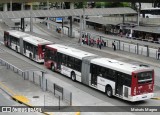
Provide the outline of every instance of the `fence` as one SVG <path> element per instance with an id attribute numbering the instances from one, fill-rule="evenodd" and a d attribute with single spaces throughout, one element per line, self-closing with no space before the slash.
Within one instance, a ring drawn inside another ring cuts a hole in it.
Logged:
<path id="1" fill-rule="evenodd" d="M 137 44 L 125 42 L 124 41 L 111 39 L 107 37 L 98 35 L 93 33 L 86 32 L 82 32 L 82 35 L 86 35 L 89 39 L 92 38 L 96 41 L 99 38 L 104 40 L 106 48 L 107 47 L 112 48 L 112 44 L 115 40 L 116 49 L 123 51 L 124 51 L 137 54 L 139 55 L 143 55 L 144 56 L 153 58 L 157 59 L 158 57 L 158 48 L 150 48 L 147 44 L 146 46 L 144 45 L 140 45 L 138 42 Z"/>
<path id="2" fill-rule="evenodd" d="M 2 66 L 6 66 L 7 69 L 11 69 L 14 73 L 15 72 L 20 75 L 24 77 L 23 74 L 24 74 L 23 70 L 20 69 L 11 64 L 0 58 L 0 63 Z"/>
<path id="3" fill-rule="evenodd" d="M 60 97 L 60 100 L 65 101 L 68 105 L 72 105 L 72 93 L 66 89 L 53 82 L 52 82 L 44 77 L 46 76 L 44 75 L 48 75 L 46 74 L 44 74 L 39 71 L 26 71 L 24 75 L 26 79 L 32 82 L 36 85 L 40 86 L 43 90 L 48 91 L 54 94 L 54 96 L 58 98 Z"/>
<path id="4" fill-rule="evenodd" d="M 43 72 L 45 71 L 39 70 L 27 70 L 25 71 L 18 68 L 11 64 L 0 58 L 0 63 L 2 66 L 6 66 L 7 69 L 10 69 L 15 72 L 19 75 L 23 77 L 24 80 L 28 80 L 32 82 L 36 85 L 40 86 L 44 91 L 48 91 L 52 93 L 56 97 L 60 100 L 59 101 L 58 103 L 62 105 L 59 106 L 72 105 L 72 93 L 66 89 L 62 87 L 57 84 L 52 82 L 44 77 L 46 76 L 44 75 L 48 75 Z M 66 103 L 67 104 L 61 103 L 59 102 L 62 101 Z"/>

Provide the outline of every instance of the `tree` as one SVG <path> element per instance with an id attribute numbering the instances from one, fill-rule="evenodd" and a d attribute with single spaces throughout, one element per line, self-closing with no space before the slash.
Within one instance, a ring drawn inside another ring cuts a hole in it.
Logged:
<path id="1" fill-rule="evenodd" d="M 117 7 L 130 7 L 130 4 L 126 2 L 96 2 L 95 7 L 97 8 L 106 7 L 104 8 Z"/>
<path id="2" fill-rule="evenodd" d="M 65 2 L 64 5 L 65 3 L 65 8 L 68 9 L 70 9 L 70 2 Z"/>

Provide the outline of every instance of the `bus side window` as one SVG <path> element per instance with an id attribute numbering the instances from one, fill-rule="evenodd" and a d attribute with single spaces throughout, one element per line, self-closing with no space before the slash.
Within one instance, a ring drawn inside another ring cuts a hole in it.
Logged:
<path id="1" fill-rule="evenodd" d="M 115 69 L 114 71 L 113 69 L 113 74 L 112 75 L 113 79 L 115 79 L 116 73 Z"/>
<path id="2" fill-rule="evenodd" d="M 67 66 L 69 67 L 73 69 L 74 69 L 74 58 L 69 56 L 68 55 Z"/>
<path id="3" fill-rule="evenodd" d="M 131 79 L 125 78 L 124 86 L 125 85 L 130 87 L 131 85 Z"/>
<path id="4" fill-rule="evenodd" d="M 95 65 L 93 63 L 91 66 L 91 73 L 93 74 L 97 74 L 97 69 Z"/>
<path id="5" fill-rule="evenodd" d="M 107 70 L 103 67 L 100 68 L 100 74 L 103 76 L 101 77 L 105 77 L 106 71 Z"/>
<path id="6" fill-rule="evenodd" d="M 57 52 L 57 59 L 59 63 L 61 63 L 63 59 L 62 58 L 62 54 Z"/>
<path id="7" fill-rule="evenodd" d="M 74 64 L 75 70 L 80 71 L 81 71 L 81 62 L 82 64 L 81 60 L 75 58 L 75 64 L 74 62 L 75 66 Z"/>
<path id="8" fill-rule="evenodd" d="M 37 47 L 35 48 L 36 54 L 38 54 L 38 48 Z"/>
<path id="9" fill-rule="evenodd" d="M 67 66 L 67 60 L 68 56 L 64 54 L 62 54 L 62 64 L 66 66 Z"/>
<path id="10" fill-rule="evenodd" d="M 113 70 L 109 69 L 108 70 L 108 74 L 107 78 L 111 80 L 114 80 L 114 74 Z"/>
<path id="11" fill-rule="evenodd" d="M 64 65 L 65 59 L 65 55 L 63 53 L 62 55 L 62 65 Z"/>
<path id="12" fill-rule="evenodd" d="M 50 52 L 52 51 L 48 50 L 48 53 L 47 53 L 49 57 L 47 58 L 51 59 L 51 53 Z"/>

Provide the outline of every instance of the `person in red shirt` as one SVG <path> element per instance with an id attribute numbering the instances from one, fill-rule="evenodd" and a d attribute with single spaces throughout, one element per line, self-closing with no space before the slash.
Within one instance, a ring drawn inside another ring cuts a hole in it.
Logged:
<path id="1" fill-rule="evenodd" d="M 88 38 L 86 36 L 86 45 L 88 45 Z"/>
<path id="2" fill-rule="evenodd" d="M 102 44 L 102 40 L 100 38 L 99 43 L 99 48 L 101 49 Z"/>
<path id="3" fill-rule="evenodd" d="M 97 49 L 99 46 L 99 37 L 97 40 Z"/>

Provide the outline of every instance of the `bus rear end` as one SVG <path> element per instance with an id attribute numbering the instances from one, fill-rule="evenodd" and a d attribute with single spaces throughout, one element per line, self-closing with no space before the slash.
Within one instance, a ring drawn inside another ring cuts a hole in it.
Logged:
<path id="1" fill-rule="evenodd" d="M 137 101 L 144 100 L 152 98 L 154 95 L 153 91 L 154 87 L 154 70 L 147 70 L 143 71 L 140 71 L 132 72 L 132 77 L 131 92 L 131 96 L 130 101 L 134 101 L 132 102 Z"/>

